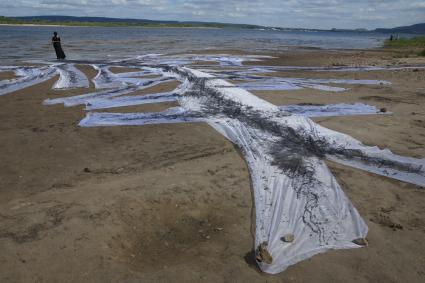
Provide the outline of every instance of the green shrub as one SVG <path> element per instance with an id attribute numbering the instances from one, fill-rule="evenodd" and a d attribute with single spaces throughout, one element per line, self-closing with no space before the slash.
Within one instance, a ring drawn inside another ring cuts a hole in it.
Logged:
<path id="1" fill-rule="evenodd" d="M 392 48 L 425 48 L 425 37 L 421 36 L 422 37 L 417 37 L 406 39 L 408 38 L 402 38 L 394 40 L 391 40 L 387 39 L 384 44 L 385 47 Z"/>

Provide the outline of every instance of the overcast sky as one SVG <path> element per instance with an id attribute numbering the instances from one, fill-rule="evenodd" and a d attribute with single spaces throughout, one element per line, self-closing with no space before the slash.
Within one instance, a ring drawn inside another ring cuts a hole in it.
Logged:
<path id="1" fill-rule="evenodd" d="M 185 21 L 190 20 L 256 24 L 269 26 L 317 28 L 363 28 L 392 27 L 425 22 L 425 0 L 272 0 L 254 1 L 250 0 L 0 0 L 0 15 L 9 16 L 48 15 L 97 16 L 128 18 L 139 18 L 159 20 L 176 20 Z"/>

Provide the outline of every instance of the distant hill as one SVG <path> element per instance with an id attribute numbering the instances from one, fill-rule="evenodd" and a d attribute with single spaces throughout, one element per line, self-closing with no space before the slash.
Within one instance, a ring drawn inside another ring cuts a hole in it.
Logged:
<path id="1" fill-rule="evenodd" d="M 62 22 L 89 22 L 93 23 L 97 22 L 102 23 L 165 23 L 169 24 L 172 23 L 180 23 L 177 21 L 159 21 L 143 19 L 137 19 L 119 18 L 97 17 L 78 17 L 72 16 L 50 15 L 44 16 L 35 16 L 13 17 L 10 18 L 25 21 L 48 21 L 53 23 Z"/>
<path id="2" fill-rule="evenodd" d="M 182 21 L 164 21 L 141 19 L 115 18 L 101 17 L 77 17 L 71 16 L 49 15 L 44 16 L 9 17 L 0 17 L 0 23 L 13 24 L 39 24 L 43 25 L 54 24 L 62 25 L 81 26 L 130 26 L 153 27 L 199 27 L 222 28 L 249 28 L 247 29 L 264 28 L 260 26 L 245 24 L 236 24 L 213 22 Z"/>
<path id="3" fill-rule="evenodd" d="M 233 28 L 254 29 L 263 30 L 286 31 L 327 31 L 322 29 L 287 28 L 279 27 L 270 27 L 246 24 L 237 24 L 214 22 L 184 21 L 165 21 L 142 19 L 120 18 L 98 17 L 80 17 L 56 15 L 47 15 L 43 16 L 8 17 L 0 17 L 0 24 L 22 24 L 51 25 L 83 26 L 99 26 L 122 27 L 128 26 L 141 27 L 199 27 L 222 28 Z M 333 31 L 352 31 L 350 30 L 338 30 L 334 29 Z"/>
<path id="4" fill-rule="evenodd" d="M 134 26 L 135 27 L 195 27 L 218 28 L 232 28 L 255 29 L 264 30 L 287 31 L 321 31 L 344 32 L 371 32 L 366 29 L 337 29 L 335 28 L 330 30 L 318 29 L 289 28 L 277 27 L 270 27 L 246 24 L 238 24 L 214 22 L 184 21 L 174 21 L 122 18 L 96 17 L 81 17 L 57 15 L 47 15 L 43 16 L 8 17 L 0 17 L 0 24 L 25 24 L 48 25 L 86 26 L 128 27 Z M 415 24 L 415 25 L 399 27 L 389 29 L 381 28 L 376 29 L 372 32 L 389 33 L 396 34 L 401 33 L 425 35 L 425 23 Z"/>
<path id="5" fill-rule="evenodd" d="M 391 33 L 395 34 L 400 33 L 414 34 L 418 34 L 425 35 L 425 23 L 419 23 L 421 24 L 417 24 L 409 26 L 398 27 L 389 29 L 379 28 L 375 30 L 376 32 L 387 33 Z"/>

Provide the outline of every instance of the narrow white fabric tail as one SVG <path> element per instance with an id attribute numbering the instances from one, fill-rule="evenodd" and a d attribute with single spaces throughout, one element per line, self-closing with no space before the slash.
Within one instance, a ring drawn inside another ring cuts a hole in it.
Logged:
<path id="1" fill-rule="evenodd" d="M 202 122 L 206 120 L 203 118 L 188 114 L 182 107 L 173 107 L 162 112 L 142 113 L 100 113 L 92 112 L 88 113 L 84 119 L 80 121 L 79 126 L 86 127 L 113 126 L 132 126 L 152 124 L 165 124 L 172 123 L 195 122 Z"/>
<path id="2" fill-rule="evenodd" d="M 89 82 L 85 74 L 76 68 L 74 64 L 60 64 L 55 66 L 60 76 L 57 82 L 54 84 L 53 89 L 60 89 L 81 88 L 89 88 Z"/>

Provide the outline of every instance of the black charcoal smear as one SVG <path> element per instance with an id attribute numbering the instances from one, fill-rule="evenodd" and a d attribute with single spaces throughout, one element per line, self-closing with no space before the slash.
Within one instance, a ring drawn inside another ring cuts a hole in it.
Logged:
<path id="1" fill-rule="evenodd" d="M 327 155 L 334 155 L 349 159 L 356 159 L 361 161 L 365 164 L 382 167 L 387 167 L 402 171 L 413 173 L 419 173 L 422 167 L 381 158 L 366 156 L 361 150 L 355 149 L 346 149 L 340 146 L 327 142 L 326 139 L 318 137 L 315 133 L 311 133 L 301 128 L 296 129 L 274 121 L 267 117 L 260 111 L 254 110 L 250 107 L 225 97 L 220 91 L 212 87 L 207 87 L 206 82 L 217 78 L 198 78 L 190 73 L 174 67 L 170 67 L 165 69 L 188 79 L 194 85 L 182 96 L 193 96 L 206 98 L 203 102 L 203 114 L 209 116 L 225 116 L 229 118 L 236 119 L 249 126 L 270 133 L 274 136 L 280 137 L 280 141 L 274 142 L 270 149 L 270 155 L 274 157 L 273 164 L 292 176 L 305 176 L 311 167 L 305 164 L 303 160 L 309 157 L 316 157 L 320 159 L 325 159 Z M 281 116 L 290 115 L 282 113 Z"/>
<path id="2" fill-rule="evenodd" d="M 273 159 L 272 164 L 276 166 L 291 177 L 303 176 L 313 181 L 309 175 L 315 175 L 309 173 L 311 166 L 306 160 L 310 157 L 316 157 L 320 159 L 325 159 L 327 155 L 333 155 L 340 158 L 353 159 L 360 161 L 365 164 L 373 166 L 390 168 L 410 173 L 418 173 L 423 170 L 422 166 L 416 166 L 386 159 L 377 157 L 371 157 L 364 154 L 361 150 L 355 149 L 346 149 L 341 146 L 327 142 L 325 139 L 320 137 L 301 128 L 296 129 L 277 122 L 270 119 L 263 112 L 255 110 L 250 107 L 225 97 L 217 88 L 205 86 L 208 80 L 215 80 L 220 77 L 201 78 L 194 75 L 189 71 L 178 67 L 162 64 L 146 64 L 136 59 L 130 59 L 110 64 L 112 62 L 96 62 L 100 65 L 131 67 L 145 67 L 159 69 L 165 72 L 173 73 L 188 81 L 192 84 L 191 88 L 184 93 L 178 95 L 183 96 L 194 96 L 203 99 L 201 113 L 190 113 L 190 117 L 209 117 L 207 116 L 226 117 L 238 120 L 244 124 L 257 129 L 270 133 L 279 139 L 270 146 L 269 152 Z M 231 71 L 222 71 L 226 75 L 234 75 L 235 80 L 243 77 Z M 292 114 L 282 112 L 274 116 L 288 116 Z M 249 79 L 262 79 L 261 77 L 255 76 L 249 76 Z M 78 61 L 78 63 L 92 63 L 89 61 Z M 148 85 L 154 82 L 149 81 L 143 84 Z M 165 82 L 169 78 L 164 78 Z"/>
<path id="3" fill-rule="evenodd" d="M 142 86 L 147 87 L 159 81 L 164 82 L 176 79 L 180 81 L 182 85 L 172 94 L 178 98 L 190 97 L 199 101 L 200 110 L 195 111 L 190 109 L 179 109 L 141 116 L 115 116 L 105 112 L 104 119 L 115 118 L 125 122 L 141 119 L 151 120 L 175 120 L 186 121 L 216 119 L 231 122 L 237 121 L 248 130 L 254 130 L 259 133 L 264 133 L 260 148 L 256 149 L 254 137 L 250 137 L 252 144 L 242 148 L 246 154 L 253 152 L 253 158 L 261 158 L 264 153 L 259 151 L 266 150 L 265 162 L 275 167 L 286 177 L 285 181 L 290 182 L 289 186 L 293 189 L 297 198 L 302 199 L 301 220 L 308 227 L 310 235 L 315 235 L 321 246 L 339 241 L 335 235 L 335 230 L 329 231 L 327 225 L 326 213 L 322 213 L 320 204 L 326 203 L 327 196 L 319 175 L 325 166 L 324 161 L 327 157 L 348 160 L 358 162 L 377 168 L 386 168 L 411 173 L 424 173 L 421 165 L 408 164 L 408 161 L 394 161 L 386 157 L 381 158 L 360 149 L 350 149 L 339 143 L 332 143 L 317 132 L 318 128 L 313 127 L 290 126 L 284 118 L 293 115 L 283 111 L 265 111 L 246 105 L 228 97 L 224 92 L 226 88 L 237 87 L 233 85 L 220 85 L 219 79 L 247 80 L 252 82 L 273 81 L 273 77 L 263 76 L 254 70 L 220 70 L 215 73 L 217 77 L 198 77 L 189 69 L 162 64 L 145 62 L 135 59 L 130 59 L 113 63 L 105 61 L 90 62 L 86 61 L 73 61 L 74 64 L 96 64 L 99 69 L 98 78 L 104 83 L 111 83 L 115 82 L 109 70 L 111 66 L 151 70 L 155 73 L 162 74 L 161 78 L 144 81 L 138 85 L 132 84 L 116 89 L 106 91 L 92 97 L 100 97 L 105 94 L 117 94 L 124 90 L 136 90 Z M 76 81 L 75 74 L 71 73 L 71 81 Z"/>
<path id="4" fill-rule="evenodd" d="M 302 197 L 306 199 L 302 220 L 310 229 L 313 233 L 317 234 L 320 243 L 326 245 L 329 239 L 325 238 L 323 225 L 326 219 L 320 219 L 319 214 L 314 211 L 318 208 L 320 195 L 313 190 L 320 182 L 316 177 L 315 167 L 309 160 L 316 158 L 323 162 L 327 155 L 333 155 L 349 159 L 355 159 L 369 165 L 380 167 L 387 167 L 406 172 L 417 173 L 421 172 L 421 167 L 381 158 L 366 156 L 361 150 L 344 148 L 335 144 L 330 143 L 313 132 L 309 132 L 302 128 L 295 129 L 272 120 L 264 112 L 255 110 L 250 107 L 225 97 L 218 89 L 205 85 L 210 80 L 214 80 L 218 78 L 198 78 L 190 73 L 174 67 L 168 67 L 163 70 L 175 73 L 189 81 L 193 85 L 181 96 L 192 96 L 202 99 L 202 114 L 206 116 L 235 119 L 248 126 L 269 133 L 274 137 L 278 137 L 278 141 L 273 141 L 268 149 L 268 153 L 273 159 L 271 163 L 292 179 L 292 185 L 298 198 Z M 291 115 L 281 113 L 276 116 Z"/>

